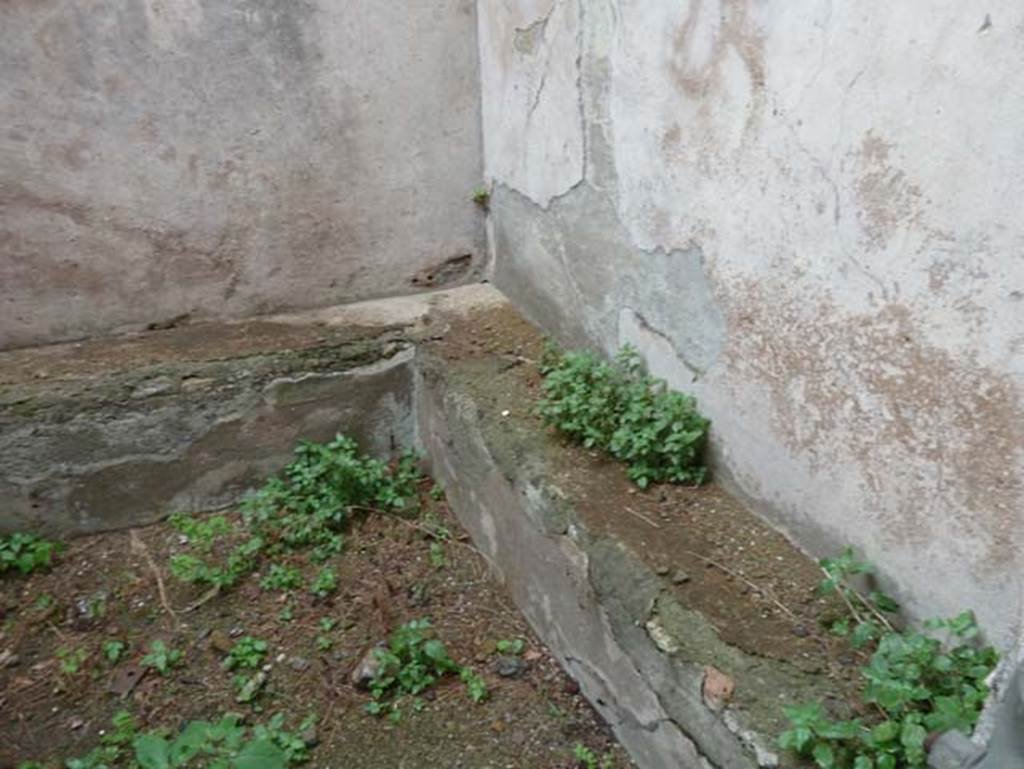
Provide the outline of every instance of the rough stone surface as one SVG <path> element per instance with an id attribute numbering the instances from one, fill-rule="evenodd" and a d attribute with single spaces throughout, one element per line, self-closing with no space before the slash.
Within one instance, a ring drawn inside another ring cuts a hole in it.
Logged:
<path id="1" fill-rule="evenodd" d="M 850 543 L 879 566 L 888 586 L 917 615 L 950 614 L 972 607 L 997 644 L 1009 648 L 1022 637 L 1024 518 L 1024 235 L 1016 204 L 1024 194 L 1024 142 L 1010 127 L 1024 120 L 1024 92 L 1016 86 L 1023 57 L 1024 9 L 1008 1 L 981 9 L 945 0 L 915 4 L 755 3 L 748 0 L 695 0 L 680 3 L 613 0 L 559 5 L 558 14 L 577 8 L 579 75 L 576 94 L 583 116 L 584 177 L 572 186 L 550 184 L 549 172 L 508 168 L 502 140 L 485 144 L 486 166 L 494 184 L 491 211 L 496 284 L 529 316 L 565 342 L 613 350 L 626 341 L 638 346 L 655 372 L 697 397 L 711 419 L 718 474 L 806 548 L 822 556 Z M 550 4 L 516 0 L 494 15 L 481 45 L 512 51 L 525 30 L 550 25 Z M 545 80 L 534 58 L 482 54 L 484 88 L 523 89 Z M 580 116 L 567 114 L 521 136 L 521 156 L 558 141 L 575 147 Z"/>
<path id="2" fill-rule="evenodd" d="M 186 326 L 177 329 L 0 353 L 0 452 L 4 457 L 0 486 L 5 503 L 0 515 L 0 530 L 29 529 L 71 534 L 144 524 L 176 510 L 202 510 L 231 502 L 287 463 L 298 439 L 327 440 L 340 430 L 359 439 L 364 449 L 381 456 L 415 444 L 411 368 L 414 340 L 444 331 L 444 317 L 501 300 L 487 286 L 470 286 L 458 290 L 240 322 Z"/>
<path id="3" fill-rule="evenodd" d="M 0 349 L 199 319 L 239 317 L 417 291 L 465 281 L 485 258 L 483 221 L 470 196 L 482 177 L 475 3 L 470 0 L 423 0 L 412 4 L 278 0 L 234 2 L 179 0 L 80 3 L 70 0 L 0 2 L 0 337 Z"/>

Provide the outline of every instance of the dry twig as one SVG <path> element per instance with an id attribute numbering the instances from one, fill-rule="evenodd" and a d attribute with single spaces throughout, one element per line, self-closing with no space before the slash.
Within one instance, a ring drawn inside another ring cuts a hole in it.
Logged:
<path id="1" fill-rule="evenodd" d="M 138 534 L 137 530 L 132 529 L 130 533 L 131 548 L 135 552 L 142 555 L 145 559 L 156 580 L 160 599 L 162 606 L 172 619 L 176 627 L 180 628 L 181 624 L 176 612 L 171 606 L 168 598 L 164 581 L 161 572 L 152 557 L 147 547 Z"/>

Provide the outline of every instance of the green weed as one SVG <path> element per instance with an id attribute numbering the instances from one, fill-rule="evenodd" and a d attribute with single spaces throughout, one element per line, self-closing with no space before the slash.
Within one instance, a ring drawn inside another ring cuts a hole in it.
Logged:
<path id="1" fill-rule="evenodd" d="M 379 664 L 378 672 L 370 684 L 370 691 L 374 701 L 365 706 L 368 713 L 376 715 L 387 713 L 394 719 L 400 718 L 400 707 L 396 699 L 405 695 L 417 696 L 432 686 L 442 677 L 449 674 L 458 674 L 466 685 L 471 698 L 478 703 L 488 695 L 484 681 L 467 668 L 460 667 L 450 656 L 444 644 L 434 637 L 429 619 L 412 620 L 392 632 L 387 648 L 376 649 L 374 653 Z"/>
<path id="2" fill-rule="evenodd" d="M 256 669 L 261 665 L 267 654 L 268 646 L 266 641 L 250 636 L 246 636 L 239 639 L 235 643 L 222 664 L 225 670 L 244 669 Z"/>
<path id="3" fill-rule="evenodd" d="M 127 644 L 119 640 L 111 640 L 103 643 L 102 647 L 103 655 L 111 664 L 116 665 L 122 658 L 127 648 Z"/>
<path id="4" fill-rule="evenodd" d="M 548 348 L 541 364 L 544 396 L 537 409 L 543 420 L 587 448 L 601 448 L 627 464 L 629 477 L 642 489 L 655 482 L 700 483 L 707 477 L 703 457 L 709 422 L 697 412 L 694 398 L 668 388 L 665 382 L 646 374 L 637 352 L 626 345 L 612 362 L 606 361 L 587 351 L 563 352 Z"/>
<path id="5" fill-rule="evenodd" d="M 999 659 L 995 649 L 977 644 L 979 630 L 970 611 L 951 619 L 929 621 L 924 632 L 897 629 L 889 617 L 897 608 L 895 601 L 878 591 L 863 595 L 852 586 L 850 578 L 871 572 L 871 567 L 847 548 L 839 557 L 820 561 L 826 576 L 820 586 L 822 594 L 836 594 L 850 616 L 829 623 L 831 632 L 848 637 L 857 648 L 875 644 L 869 663 L 860 671 L 865 682 L 860 697 L 867 707 L 862 710 L 878 716 L 843 720 L 833 719 L 819 701 L 783 709 L 792 726 L 779 737 L 779 746 L 814 761 L 820 769 L 892 769 L 925 766 L 924 742 L 929 732 L 956 729 L 968 733 L 973 729 L 989 691 L 986 681 Z"/>
<path id="6" fill-rule="evenodd" d="M 232 526 L 224 516 L 220 515 L 199 519 L 183 513 L 174 513 L 168 519 L 169 524 L 186 537 L 190 545 L 207 554 L 218 540 L 231 534 L 233 530 Z"/>
<path id="7" fill-rule="evenodd" d="M 87 650 L 80 648 L 72 648 L 62 647 L 57 650 L 56 655 L 58 659 L 61 672 L 68 676 L 76 675 L 81 669 L 88 656 Z"/>
<path id="8" fill-rule="evenodd" d="M 265 590 L 279 590 L 286 591 L 299 588 L 302 584 L 302 577 L 301 573 L 297 568 L 289 566 L 277 564 L 272 564 L 267 573 L 260 581 L 261 588 Z"/>
<path id="9" fill-rule="evenodd" d="M 518 638 L 514 639 L 501 639 L 496 642 L 496 649 L 500 654 L 521 655 L 525 648 L 525 641 L 521 639 Z"/>
<path id="10" fill-rule="evenodd" d="M 142 666 L 153 668 L 161 675 L 166 675 L 172 668 L 177 667 L 182 663 L 183 655 L 181 651 L 170 648 L 161 640 L 156 640 L 151 643 L 148 653 L 139 661 Z"/>
<path id="11" fill-rule="evenodd" d="M 20 574 L 25 575 L 37 570 L 44 570 L 50 568 L 53 557 L 62 547 L 58 544 L 27 533 L 16 533 L 6 536 L 0 536 L 0 574 L 16 569 Z"/>
<path id="12" fill-rule="evenodd" d="M 310 586 L 310 592 L 319 598 L 325 598 L 329 595 L 337 591 L 337 576 L 335 570 L 329 567 L 325 567 L 320 570 Z"/>
<path id="13" fill-rule="evenodd" d="M 607 769 L 613 765 L 613 759 L 611 755 L 607 755 L 599 759 L 598 755 L 591 749 L 578 742 L 573 749 L 573 758 L 576 760 L 577 764 L 585 769 Z"/>

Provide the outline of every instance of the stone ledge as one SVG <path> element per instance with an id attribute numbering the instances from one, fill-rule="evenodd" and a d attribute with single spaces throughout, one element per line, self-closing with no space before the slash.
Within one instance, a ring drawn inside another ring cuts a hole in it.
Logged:
<path id="1" fill-rule="evenodd" d="M 709 617 L 687 604 L 629 542 L 590 523 L 586 510 L 593 502 L 565 477 L 565 448 L 529 416 L 533 397 L 522 376 L 511 370 L 504 354 L 452 355 L 441 342 L 422 346 L 417 355 L 417 416 L 421 441 L 458 517 L 507 585 L 514 600 L 643 769 L 689 767 L 747 769 L 790 765 L 775 749 L 775 736 L 783 727 L 782 704 L 834 695 L 837 686 L 809 664 L 762 656 L 727 642 Z M 817 566 L 794 550 L 791 556 L 814 574 Z M 488 320 L 482 318 L 460 336 L 474 336 Z M 719 700 L 709 686 L 724 680 L 727 689 Z"/>

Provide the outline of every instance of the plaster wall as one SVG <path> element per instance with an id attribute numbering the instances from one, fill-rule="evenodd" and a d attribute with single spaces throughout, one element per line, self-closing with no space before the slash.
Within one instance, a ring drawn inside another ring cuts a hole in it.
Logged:
<path id="1" fill-rule="evenodd" d="M 475 272 L 484 253 L 483 223 L 470 195 L 482 176 L 475 4 L 470 0 L 420 0 L 416 3 L 310 0 L 8 0 L 0 8 L 0 349 L 203 319 L 239 317 L 285 309 L 323 306 L 457 283 Z"/>
<path id="2" fill-rule="evenodd" d="M 917 616 L 975 610 L 995 642 L 1009 648 L 1021 640 L 1024 525 L 1024 186 L 1024 8 L 1009 0 L 978 6 L 947 0 L 919 0 L 913 3 L 745 0 L 516 0 L 479 4 L 486 173 L 495 187 L 491 205 L 495 282 L 525 313 L 568 343 L 592 345 L 611 352 L 627 341 L 641 348 L 654 372 L 697 397 L 713 424 L 717 470 L 762 513 L 815 555 L 830 553 L 849 542 L 881 567 L 883 578 Z"/>

